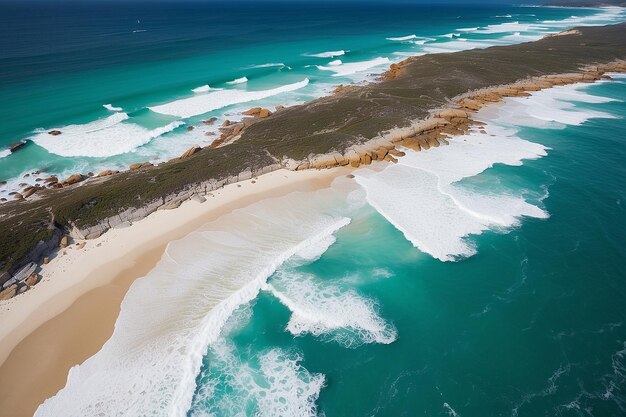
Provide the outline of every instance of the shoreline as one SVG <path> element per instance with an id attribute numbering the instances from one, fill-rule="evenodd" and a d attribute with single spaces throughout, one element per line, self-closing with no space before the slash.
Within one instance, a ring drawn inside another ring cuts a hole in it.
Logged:
<path id="1" fill-rule="evenodd" d="M 54 258 L 42 271 L 43 279 L 33 290 L 0 304 L 0 318 L 5 324 L 0 330 L 0 393 L 4 416 L 30 416 L 43 401 L 53 395 L 65 385 L 69 369 L 87 359 L 97 352 L 111 335 L 120 310 L 120 304 L 131 284 L 146 274 L 156 265 L 168 243 L 182 238 L 204 224 L 236 209 L 264 199 L 285 195 L 295 191 L 311 191 L 329 186 L 333 179 L 350 171 L 346 167 L 332 170 L 297 172 L 280 170 L 238 183 L 229 185 L 216 192 L 203 203 L 191 199 L 175 209 L 158 211 L 126 228 L 110 230 L 97 239 L 90 240 L 82 250 L 75 245 L 65 250 L 68 254 Z M 34 357 L 38 358 L 38 366 L 23 367 Z"/>
<path id="2" fill-rule="evenodd" d="M 0 395 L 9 397 L 4 402 L 27 413 L 26 409 L 35 408 L 64 385 L 70 367 L 83 361 L 98 351 L 111 334 L 124 294 L 133 281 L 148 272 L 158 260 L 168 242 L 181 238 L 203 224 L 235 209 L 266 198 L 287 194 L 292 191 L 322 188 L 337 176 L 361 165 L 368 165 L 377 159 L 394 162 L 398 145 L 419 151 L 446 144 L 449 139 L 481 124 L 470 117 L 475 112 L 506 97 L 527 96 L 533 92 L 556 86 L 601 80 L 604 72 L 626 72 L 626 62 L 619 61 L 612 66 L 607 64 L 581 69 L 577 72 L 524 78 L 514 82 L 470 91 L 450 99 L 446 106 L 429 112 L 430 116 L 415 118 L 411 127 L 386 131 L 373 139 L 349 147 L 342 153 L 313 154 L 303 160 L 290 159 L 283 164 L 289 169 L 280 169 L 242 181 L 236 181 L 216 190 L 203 189 L 210 194 L 206 203 L 198 203 L 189 191 L 182 193 L 184 198 L 175 197 L 174 210 L 158 210 L 124 228 L 110 228 L 97 238 L 88 239 L 84 249 L 74 246 L 64 250 L 69 254 L 55 258 L 43 268 L 42 281 L 24 294 L 0 304 L 0 319 L 13 326 L 0 328 Z M 403 76 L 403 65 L 410 65 L 415 59 L 409 59 L 389 70 L 395 75 L 390 80 Z M 23 366 L 34 358 L 47 366 L 44 370 Z"/>
<path id="3" fill-rule="evenodd" d="M 188 199 L 180 207 L 165 211 L 160 210 L 126 228 L 109 230 L 96 239 L 81 241 L 58 252 L 67 251 L 68 255 L 58 256 L 42 268 L 42 282 L 37 285 L 38 291 L 30 291 L 27 299 L 22 295 L 0 304 L 0 319 L 13 323 L 12 329 L 0 328 L 0 394 L 10 396 L 17 412 L 8 416 L 31 415 L 44 400 L 52 396 L 65 385 L 69 369 L 94 355 L 109 338 L 120 310 L 120 304 L 132 283 L 149 272 L 157 263 L 169 242 L 182 238 L 202 225 L 240 207 L 268 198 L 284 195 L 293 191 L 312 190 L 327 187 L 337 176 L 349 174 L 356 166 L 326 169 L 278 170 L 253 179 L 231 184 L 215 192 L 203 203 Z M 422 125 L 431 126 L 426 135 L 404 138 L 396 144 L 418 151 L 445 144 L 447 140 L 483 123 L 470 117 L 486 105 L 502 103 L 504 97 L 531 95 L 502 90 L 506 85 L 467 93 L 453 100 L 460 108 L 447 108 L 433 114 L 432 118 L 421 121 Z M 573 82 L 560 82 L 534 89 L 541 80 L 514 83 L 520 88 L 529 86 L 537 91 L 560 85 L 582 84 L 598 80 L 585 78 L 583 74 L 564 74 L 559 76 L 559 80 L 568 75 Z M 75 278 L 63 288 L 53 285 L 51 279 L 74 274 Z M 26 369 L 21 365 L 35 354 L 44 367 Z M 130 256 L 114 250 L 111 254 L 113 246 L 124 252 L 126 247 L 119 248 L 119 242 L 131 240 Z M 164 222 L 167 228 L 156 233 L 153 240 L 142 234 L 156 225 L 161 229 Z M 476 109 L 463 107 L 463 100 L 473 100 L 481 105 Z M 66 289 L 76 281 L 77 285 L 66 293 Z M 88 242 L 82 250 L 77 248 L 82 242 Z M 43 344 L 47 346 L 45 354 L 40 351 Z M 106 271 L 94 271 L 106 265 Z M 37 314 L 36 307 L 46 312 Z M 90 261 L 98 257 L 97 264 Z"/>

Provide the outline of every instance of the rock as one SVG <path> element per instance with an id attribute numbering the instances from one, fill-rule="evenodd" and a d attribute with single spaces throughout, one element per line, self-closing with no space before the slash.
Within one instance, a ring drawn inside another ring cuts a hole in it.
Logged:
<path id="1" fill-rule="evenodd" d="M 63 248 L 67 247 L 69 244 L 69 239 L 67 235 L 66 235 L 62 237 L 60 241 L 60 247 Z"/>
<path id="2" fill-rule="evenodd" d="M 119 173 L 119 171 L 115 170 L 106 170 L 102 171 L 98 174 L 97 173 L 96 177 L 103 177 L 113 175 Z"/>
<path id="3" fill-rule="evenodd" d="M 355 178 L 355 175 L 351 174 L 347 174 L 349 175 L 346 175 L 346 177 L 351 179 Z"/>
<path id="4" fill-rule="evenodd" d="M 188 126 L 187 129 L 187 131 L 192 131 L 194 130 L 194 126 Z"/>
<path id="5" fill-rule="evenodd" d="M 406 153 L 398 150 L 394 148 L 394 149 L 389 150 L 389 154 L 396 157 L 402 157 L 406 155 Z"/>
<path id="6" fill-rule="evenodd" d="M 149 162 L 145 162 L 141 163 L 134 163 L 130 165 L 129 170 L 131 171 L 135 171 L 144 168 L 153 166 L 153 164 Z"/>
<path id="7" fill-rule="evenodd" d="M 253 116 L 257 115 L 261 112 L 262 108 L 260 107 L 255 107 L 243 112 L 244 115 Z"/>
<path id="8" fill-rule="evenodd" d="M 46 178 L 43 180 L 45 184 L 52 184 L 58 182 L 58 178 L 55 176 L 51 176 L 47 178 Z"/>
<path id="9" fill-rule="evenodd" d="M 221 126 L 223 127 L 227 127 L 232 123 L 229 120 L 225 120 L 222 124 Z"/>
<path id="10" fill-rule="evenodd" d="M 14 284 L 0 292 L 0 300 L 7 300 L 15 296 L 17 292 L 17 284 Z"/>
<path id="11" fill-rule="evenodd" d="M 31 287 L 38 283 L 39 279 L 39 275 L 37 273 L 33 273 L 27 277 L 25 281 L 24 281 L 27 286 Z"/>
<path id="12" fill-rule="evenodd" d="M 204 120 L 202 122 L 203 124 L 208 125 L 213 125 L 217 119 L 216 117 L 211 117 L 210 119 Z"/>
<path id="13" fill-rule="evenodd" d="M 27 198 L 29 197 L 38 191 L 38 188 L 36 187 L 29 187 L 29 189 L 23 193 L 23 198 Z"/>
<path id="14" fill-rule="evenodd" d="M 24 280 L 30 276 L 34 272 L 37 267 L 37 264 L 33 262 L 30 262 L 13 275 L 13 278 L 18 282 L 20 282 Z"/>
<path id="15" fill-rule="evenodd" d="M 25 140 L 21 142 L 15 143 L 9 146 L 9 150 L 12 154 L 13 153 L 24 147 L 26 144 Z"/>
<path id="16" fill-rule="evenodd" d="M 196 147 L 193 147 L 184 152 L 180 157 L 180 159 L 184 159 L 190 157 L 199 151 L 200 151 L 201 148 L 198 146 L 194 146 Z"/>
<path id="17" fill-rule="evenodd" d="M 265 118 L 270 116 L 271 114 L 271 112 L 267 109 L 263 109 L 258 113 L 258 117 L 261 118 Z"/>
<path id="18" fill-rule="evenodd" d="M 49 257 L 44 257 L 42 262 L 43 262 L 44 265 L 47 265 L 49 263 L 50 259 Z"/>
<path id="19" fill-rule="evenodd" d="M 397 163 L 398 161 L 397 159 L 390 155 L 386 155 L 383 160 L 388 162 Z"/>
<path id="20" fill-rule="evenodd" d="M 15 193 L 14 196 L 14 200 L 22 200 L 23 198 L 22 194 L 18 193 Z"/>
<path id="21" fill-rule="evenodd" d="M 379 160 L 383 160 L 387 154 L 388 153 L 387 149 L 381 147 L 376 150 L 375 153 L 377 155 L 377 159 Z"/>
<path id="22" fill-rule="evenodd" d="M 200 203 L 204 203 L 206 200 L 206 198 L 197 194 L 195 194 L 192 196 L 192 200 L 196 201 Z"/>
<path id="23" fill-rule="evenodd" d="M 84 176 L 80 174 L 73 174 L 62 182 L 63 185 L 71 185 L 75 184 L 84 180 Z"/>
<path id="24" fill-rule="evenodd" d="M 56 136 L 61 134 L 62 132 L 58 130 L 52 130 L 47 133 L 53 136 Z"/>
<path id="25" fill-rule="evenodd" d="M 448 119 L 448 120 L 454 118 L 468 118 L 468 116 L 467 112 L 462 110 L 456 109 L 445 109 L 438 113 L 436 116 L 441 118 Z"/>
<path id="26" fill-rule="evenodd" d="M 78 245 L 77 248 L 78 250 L 82 249 L 86 246 L 86 242 L 81 242 L 80 244 L 76 244 Z"/>

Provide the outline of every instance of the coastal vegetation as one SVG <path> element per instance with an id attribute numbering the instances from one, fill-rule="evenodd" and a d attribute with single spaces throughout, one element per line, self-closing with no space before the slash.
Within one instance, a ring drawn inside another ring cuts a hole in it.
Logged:
<path id="1" fill-rule="evenodd" d="M 522 96 L 536 90 L 562 84 L 600 79 L 607 70 L 626 70 L 622 60 L 626 59 L 626 24 L 612 26 L 580 28 L 534 42 L 515 45 L 414 57 L 392 66 L 379 81 L 365 86 L 339 87 L 334 94 L 306 104 L 281 109 L 238 128 L 225 129 L 218 147 L 192 148 L 179 158 L 156 166 L 145 164 L 124 172 L 101 176 L 79 173 L 51 188 L 42 187 L 26 198 L 5 203 L 0 208 L 0 282 L 3 287 L 3 298 L 14 295 L 27 286 L 8 282 L 26 267 L 41 263 L 59 244 L 64 233 L 79 238 L 96 237 L 110 228 L 141 219 L 155 210 L 174 208 L 186 199 L 204 195 L 226 184 L 248 179 L 280 168 L 297 169 L 324 168 L 337 165 L 358 165 L 380 159 L 393 161 L 399 151 L 393 150 L 396 143 L 418 150 L 447 143 L 445 137 L 466 131 L 472 124 L 467 113 L 508 96 Z"/>

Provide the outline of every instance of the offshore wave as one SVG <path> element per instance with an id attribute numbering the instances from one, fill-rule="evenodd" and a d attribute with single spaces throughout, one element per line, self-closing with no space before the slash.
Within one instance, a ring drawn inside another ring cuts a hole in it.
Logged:
<path id="1" fill-rule="evenodd" d="M 334 61 L 333 63 L 326 66 L 316 66 L 319 70 L 335 72 L 332 76 L 337 77 L 350 75 L 384 65 L 388 65 L 391 61 L 385 57 L 379 57 L 371 60 L 365 61 L 346 63 L 338 62 Z"/>
<path id="2" fill-rule="evenodd" d="M 299 82 L 271 89 L 254 91 L 230 90 L 218 90 L 204 94 L 178 100 L 161 105 L 149 107 L 153 112 L 185 118 L 203 114 L 232 105 L 263 99 L 283 93 L 294 91 L 306 87 L 309 83 L 309 79 L 307 78 Z"/>
<path id="3" fill-rule="evenodd" d="M 63 157 L 109 157 L 130 152 L 148 143 L 153 139 L 171 131 L 184 124 L 180 121 L 172 122 L 165 126 L 150 130 L 133 123 L 125 123 L 129 118 L 128 114 L 119 112 L 106 118 L 79 125 L 71 125 L 55 128 L 63 133 L 57 136 L 50 135 L 44 130 L 40 130 L 30 138 L 36 144 L 44 148 L 49 152 Z"/>
<path id="4" fill-rule="evenodd" d="M 313 54 L 305 54 L 305 56 L 315 57 L 320 58 L 332 58 L 345 55 L 347 51 L 341 50 L 337 50 L 339 51 L 331 51 Z"/>

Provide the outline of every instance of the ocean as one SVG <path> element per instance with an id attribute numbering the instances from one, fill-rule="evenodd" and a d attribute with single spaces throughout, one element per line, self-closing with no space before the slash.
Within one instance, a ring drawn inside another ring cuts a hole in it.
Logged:
<path id="1" fill-rule="evenodd" d="M 225 120 L 239 120 L 242 112 L 254 106 L 273 107 L 301 103 L 331 92 L 337 85 L 371 80 L 392 64 L 408 56 L 530 41 L 578 24 L 596 25 L 623 21 L 623 9 L 579 9 L 468 5 L 444 6 L 400 4 L 377 2 L 358 3 L 298 2 L 150 2 L 114 2 L 12 2 L 0 4 L 0 114 L 4 115 L 0 130 L 0 182 L 0 199 L 12 199 L 9 194 L 52 174 L 64 178 L 75 173 L 99 172 L 106 169 L 126 169 L 131 163 L 149 161 L 157 163 L 176 157 L 194 145 L 206 145 L 219 137 L 218 126 Z M 8 147 L 23 140 L 27 145 L 11 155 Z M 201 123 L 212 116 L 218 119 L 212 127 Z M 47 134 L 50 130 L 61 130 L 59 137 Z"/>
<path id="2" fill-rule="evenodd" d="M 37 416 L 417 416 L 618 416 L 626 413 L 625 244 L 626 150 L 624 146 L 626 77 L 615 75 L 612 81 L 553 88 L 484 109 L 478 116 L 486 129 L 452 139 L 450 145 L 417 153 L 409 150 L 399 163 L 357 169 L 354 178 L 338 177 L 330 188 L 265 200 L 232 212 L 169 245 L 156 268 L 130 287 L 112 337 L 95 356 L 70 371 L 67 386 L 38 409 Z M 200 126 L 189 133 L 185 126 L 209 117 L 234 118 L 250 106 L 298 103 L 319 96 L 341 83 L 368 81 L 392 62 L 411 54 L 431 53 L 530 40 L 578 24 L 606 24 L 624 19 L 622 9 L 574 9 L 525 7 L 445 7 L 362 5 L 213 5 L 122 5 L 114 12 L 94 4 L 65 13 L 51 4 L 46 25 L 82 22 L 36 46 L 8 48 L 0 102 L 9 122 L 0 127 L 2 140 L 32 138 L 25 149 L 0 159 L 0 172 L 10 181 L 46 161 L 48 172 L 117 166 L 138 160 L 165 158 L 206 137 Z M 60 128 L 65 133 L 51 139 L 38 129 Z M 1 31 L 18 30 L 15 19 Z M 227 84 L 244 76 L 249 81 Z"/>

